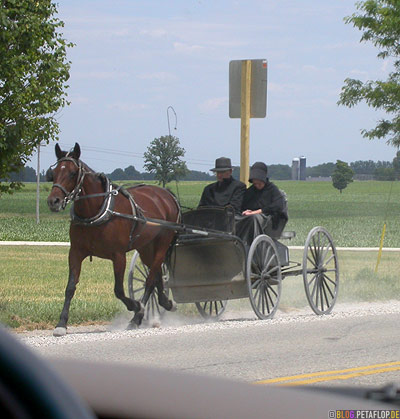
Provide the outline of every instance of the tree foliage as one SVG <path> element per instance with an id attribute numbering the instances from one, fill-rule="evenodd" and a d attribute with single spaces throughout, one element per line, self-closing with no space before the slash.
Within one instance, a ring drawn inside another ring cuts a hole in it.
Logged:
<path id="1" fill-rule="evenodd" d="M 149 173 L 153 173 L 155 177 L 163 187 L 172 180 L 178 180 L 184 177 L 188 170 L 185 162 L 181 159 L 185 154 L 185 150 L 179 146 L 179 139 L 173 136 L 163 136 L 159 138 L 156 138 L 152 141 L 144 154 L 145 168 Z"/>
<path id="2" fill-rule="evenodd" d="M 346 188 L 349 183 L 353 182 L 353 177 L 354 173 L 347 163 L 340 160 L 337 160 L 332 176 L 332 180 L 333 186 L 337 189 L 342 193 L 342 190 Z"/>
<path id="3" fill-rule="evenodd" d="M 2 0 L 0 4 L 0 162 L 0 192 L 10 192 L 21 187 L 20 182 L 3 183 L 10 180 L 10 173 L 19 172 L 41 142 L 48 143 L 50 139 L 56 139 L 59 131 L 58 123 L 53 114 L 67 104 L 65 90 L 68 86 L 65 84 L 69 77 L 70 62 L 66 60 L 66 51 L 72 44 L 66 42 L 59 30 L 64 25 L 56 16 L 56 5 L 49 0 Z"/>
<path id="4" fill-rule="evenodd" d="M 335 168 L 335 164 L 331 162 L 327 163 L 325 163 L 310 167 L 306 167 L 306 175 L 312 177 L 330 177 L 332 174 Z"/>
<path id="5" fill-rule="evenodd" d="M 368 130 L 362 129 L 363 136 L 369 139 L 386 139 L 388 144 L 400 147 L 400 2 L 396 0 L 367 0 L 359 2 L 356 6 L 360 13 L 345 18 L 345 23 L 350 23 L 363 32 L 361 41 L 370 41 L 379 49 L 378 58 L 393 60 L 394 69 L 385 81 L 380 80 L 363 82 L 355 79 L 346 79 L 340 95 L 339 104 L 352 107 L 364 100 L 371 108 L 384 110 L 389 118 L 379 120 L 375 128 Z"/>

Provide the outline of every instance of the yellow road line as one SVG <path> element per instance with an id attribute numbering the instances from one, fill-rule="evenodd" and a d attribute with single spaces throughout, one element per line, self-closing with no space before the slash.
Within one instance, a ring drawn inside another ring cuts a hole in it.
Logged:
<path id="1" fill-rule="evenodd" d="M 327 377 L 323 377 L 306 380 L 299 381 L 280 384 L 280 386 L 295 386 L 313 384 L 319 382 L 325 381 L 340 380 L 345 380 L 356 377 L 361 376 L 371 375 L 380 373 L 392 371 L 396 371 L 400 370 L 400 365 L 399 367 L 387 368 L 380 369 L 369 371 L 365 371 L 351 374 L 343 375 L 335 375 Z"/>
<path id="2" fill-rule="evenodd" d="M 282 384 L 283 385 L 297 385 L 310 384 L 314 382 L 342 379 L 346 379 L 358 376 L 375 374 L 383 372 L 400 370 L 400 362 L 392 362 L 386 363 L 338 370 L 310 373 L 277 378 L 258 381 L 254 384 L 267 384 L 282 383 L 295 380 L 299 380 L 297 382 Z M 308 378 L 313 378 L 310 380 L 303 380 Z M 381 368 L 383 367 L 390 367 L 388 368 Z"/>

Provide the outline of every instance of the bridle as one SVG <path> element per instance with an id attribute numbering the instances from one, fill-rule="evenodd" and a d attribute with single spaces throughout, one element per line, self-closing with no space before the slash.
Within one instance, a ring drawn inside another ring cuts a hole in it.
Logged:
<path id="1" fill-rule="evenodd" d="M 74 201 L 78 197 L 82 190 L 82 185 L 85 177 L 88 172 L 84 168 L 83 164 L 80 160 L 76 160 L 71 157 L 66 156 L 60 159 L 56 162 L 54 166 L 57 166 L 61 162 L 65 161 L 69 161 L 73 163 L 78 169 L 78 176 L 76 184 L 73 190 L 69 193 L 65 188 L 65 187 L 58 183 L 53 183 L 52 188 L 57 187 L 63 192 L 65 196 L 62 203 L 62 209 L 64 210 L 66 206 L 69 202 Z"/>

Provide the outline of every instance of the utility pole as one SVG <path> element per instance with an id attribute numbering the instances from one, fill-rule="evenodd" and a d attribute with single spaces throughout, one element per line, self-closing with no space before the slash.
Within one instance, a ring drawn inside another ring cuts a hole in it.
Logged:
<path id="1" fill-rule="evenodd" d="M 40 223 L 39 212 L 40 192 L 40 144 L 39 142 L 37 153 L 37 182 L 36 195 L 36 223 L 38 224 Z"/>

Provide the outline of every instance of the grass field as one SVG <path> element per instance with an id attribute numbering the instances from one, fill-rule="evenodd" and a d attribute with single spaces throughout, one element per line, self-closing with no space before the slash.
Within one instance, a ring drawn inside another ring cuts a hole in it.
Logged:
<path id="1" fill-rule="evenodd" d="M 303 245 L 309 229 L 317 225 L 325 226 L 331 233 L 337 246 L 352 247 L 378 247 L 384 220 L 388 221 L 384 247 L 400 247 L 400 182 L 353 182 L 341 194 L 328 182 L 276 182 L 275 183 L 287 193 L 290 219 L 286 229 L 296 231 L 297 235 L 288 245 Z M 57 322 L 62 306 L 68 273 L 67 260 L 68 247 L 18 246 L 0 246 L 0 322 L 19 330 L 54 327 Z M 46 200 L 50 190 L 50 184 L 41 184 L 40 199 L 40 225 L 35 224 L 35 199 L 36 185 L 28 183 L 23 190 L 13 195 L 0 197 L 0 240 L 49 241 L 68 241 L 69 211 L 57 214 L 50 213 L 47 207 Z M 398 280 L 399 258 L 397 253 L 384 253 L 378 274 L 374 273 L 377 254 L 373 252 L 360 253 L 352 252 L 340 252 L 341 283 L 338 302 L 357 301 L 372 301 L 398 298 L 400 294 L 400 284 Z M 127 310 L 114 296 L 112 267 L 110 262 L 94 258 L 93 262 L 85 261 L 82 270 L 81 280 L 71 306 L 70 324 L 106 322 Z M 284 279 L 281 308 L 302 307 L 307 305 L 301 277 Z M 175 184 L 171 185 L 171 190 L 179 196 L 182 206 L 191 208 L 197 205 L 206 182 L 181 182 L 177 192 Z M 194 305 L 181 305 L 178 310 L 189 316 L 198 315 Z M 301 252 L 292 251 L 291 260 L 301 261 Z M 228 307 L 240 305 L 250 306 L 248 300 L 239 302 L 230 302 Z M 391 198 L 388 202 L 391 187 Z"/>
<path id="2" fill-rule="evenodd" d="M 383 182 L 373 181 L 352 183 L 341 194 L 328 182 L 307 182 L 277 181 L 276 184 L 287 193 L 289 209 L 289 222 L 286 229 L 296 231 L 297 235 L 291 245 L 302 245 L 310 229 L 317 225 L 322 225 L 330 231 L 337 246 L 356 247 L 375 247 L 379 245 L 383 224 L 386 217 L 387 225 L 384 247 L 400 247 L 400 182 Z M 50 184 L 41 184 L 40 199 L 40 224 L 36 225 L 35 214 L 36 203 L 35 198 L 36 185 L 28 183 L 23 190 L 13 195 L 0 197 L 0 240 L 55 241 L 68 241 L 69 211 L 57 214 L 51 213 L 47 207 L 46 200 L 50 190 Z M 182 206 L 191 208 L 196 206 L 206 182 L 181 182 L 177 192 L 175 184 L 170 185 L 172 191 L 179 196 Z M 388 200 L 391 187 L 390 203 Z"/>
<path id="3" fill-rule="evenodd" d="M 68 275 L 67 261 L 68 247 L 54 246 L 0 246 L 0 263 L 2 268 L 0 276 L 0 322 L 18 330 L 52 328 L 57 324 L 64 299 L 64 292 Z M 339 253 L 340 269 L 340 283 L 338 303 L 354 301 L 376 301 L 393 299 L 400 295 L 400 281 L 398 281 L 398 270 L 399 264 L 398 255 L 393 252 L 384 252 L 378 274 L 374 273 L 376 252 L 343 252 Z M 113 276 L 111 262 L 95 258 L 91 262 L 84 260 L 80 281 L 75 297 L 72 301 L 69 325 L 108 322 L 123 313 L 125 319 L 130 318 L 124 305 L 113 296 Z M 284 280 L 280 308 L 287 310 L 308 306 L 301 277 L 289 277 Z M 228 310 L 244 309 L 251 311 L 249 299 L 229 301 Z M 178 305 L 178 313 L 187 316 L 199 316 L 194 304 Z M 301 261 L 302 251 L 291 251 L 291 260 Z"/>

